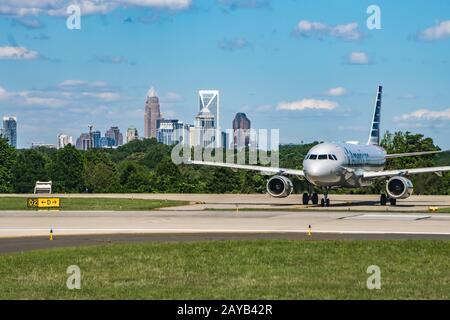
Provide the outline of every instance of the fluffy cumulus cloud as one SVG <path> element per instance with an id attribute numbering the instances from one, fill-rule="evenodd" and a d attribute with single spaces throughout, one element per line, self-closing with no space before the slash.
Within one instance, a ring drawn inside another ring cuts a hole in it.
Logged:
<path id="1" fill-rule="evenodd" d="M 32 106 L 32 107 L 47 108 L 70 107 L 82 101 L 88 109 L 99 102 L 115 102 L 121 100 L 121 95 L 116 89 L 101 81 L 90 82 L 81 80 L 65 80 L 53 88 L 48 88 L 44 90 L 32 90 L 8 91 L 4 88 L 0 86 L 0 100 L 19 106 L 27 107 Z"/>
<path id="2" fill-rule="evenodd" d="M 363 52 L 351 52 L 348 57 L 347 60 L 348 63 L 352 64 L 361 65 L 368 64 L 371 62 L 369 57 L 367 53 Z"/>
<path id="3" fill-rule="evenodd" d="M 450 20 L 446 20 L 438 23 L 434 26 L 426 29 L 419 33 L 418 37 L 420 40 L 431 41 L 435 41 L 450 38 Z"/>
<path id="4" fill-rule="evenodd" d="M 331 88 L 325 93 L 329 96 L 334 96 L 334 97 L 346 95 L 347 91 L 345 88 L 341 87 L 333 87 L 335 88 Z"/>
<path id="5" fill-rule="evenodd" d="M 394 117 L 394 121 L 399 122 L 421 121 L 432 122 L 439 121 L 437 122 L 446 121 L 450 121 L 450 109 L 439 111 L 435 111 L 427 109 L 421 109 L 414 112 L 407 114 L 402 114 L 404 115 Z"/>
<path id="6" fill-rule="evenodd" d="M 34 60 L 38 58 L 39 58 L 39 55 L 36 51 L 30 50 L 24 47 L 20 46 L 2 46 L 4 47 L 0 47 L 0 60 Z"/>
<path id="7" fill-rule="evenodd" d="M 277 110 L 301 111 L 310 109 L 323 110 L 332 110 L 338 107 L 338 103 L 327 100 L 307 99 L 297 101 L 289 102 L 282 102 L 277 106 Z"/>
<path id="8" fill-rule="evenodd" d="M 333 26 L 330 26 L 324 23 L 305 20 L 300 20 L 292 33 L 296 36 L 299 36 L 311 38 L 322 39 L 326 37 L 329 37 L 347 41 L 358 41 L 363 39 L 363 33 L 358 30 L 358 24 L 354 22 L 346 24 L 342 24 Z"/>
<path id="9" fill-rule="evenodd" d="M 36 16 L 40 15 L 61 16 L 67 15 L 66 11 L 69 5 L 74 4 L 74 1 L 66 0 L 2 0 L 0 3 L 0 14 L 12 17 Z M 79 5 L 82 14 L 86 15 L 95 14 L 104 14 L 114 10 L 118 7 L 132 6 L 137 7 L 145 7 L 175 10 L 182 10 L 190 7 L 192 0 L 80 0 L 75 2 Z"/>

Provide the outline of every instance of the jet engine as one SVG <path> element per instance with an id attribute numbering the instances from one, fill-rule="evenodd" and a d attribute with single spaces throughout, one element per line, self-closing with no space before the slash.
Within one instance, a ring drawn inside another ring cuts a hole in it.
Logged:
<path id="1" fill-rule="evenodd" d="M 405 199 L 409 197 L 413 192 L 413 186 L 412 182 L 408 179 L 404 177 L 398 176 L 390 178 L 387 182 L 386 187 L 387 194 L 388 194 L 390 198 L 397 199 Z"/>
<path id="2" fill-rule="evenodd" d="M 266 187 L 268 192 L 272 197 L 279 198 L 283 198 L 288 196 L 292 193 L 293 189 L 293 185 L 291 181 L 291 180 L 286 177 L 282 176 L 274 176 L 268 180 L 267 185 Z"/>

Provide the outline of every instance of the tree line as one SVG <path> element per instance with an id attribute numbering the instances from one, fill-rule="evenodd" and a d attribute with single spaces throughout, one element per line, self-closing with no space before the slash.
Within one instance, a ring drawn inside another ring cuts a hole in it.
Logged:
<path id="1" fill-rule="evenodd" d="M 26 149 L 17 150 L 9 146 L 5 140 L 0 138 L 0 193 L 32 193 L 36 181 L 53 181 L 53 193 L 78 193 L 82 192 L 103 193 L 117 193 L 121 192 L 138 193 L 265 193 L 266 176 L 250 171 L 187 165 L 175 165 L 171 160 L 172 147 L 161 144 L 154 139 L 135 140 L 116 149 L 91 149 L 87 151 L 81 151 L 70 145 L 58 150 L 46 148 Z M 393 134 L 387 132 L 384 136 L 382 143 L 388 153 L 396 153 L 438 150 L 432 139 L 419 134 L 397 132 Z M 446 172 L 442 177 L 432 174 L 417 175 L 412 177 L 416 194 L 450 194 L 450 175 Z M 388 160 L 387 169 L 421 167 L 450 164 L 450 151 L 434 156 L 399 158 Z M 282 145 L 279 150 L 280 166 L 286 168 L 301 169 L 303 160 L 309 149 L 319 142 L 308 144 L 298 144 Z M 336 190 L 335 192 L 367 193 L 378 193 L 384 190 L 384 181 L 382 180 L 367 189 Z M 304 180 L 292 177 L 296 193 L 301 193 L 309 188 Z"/>

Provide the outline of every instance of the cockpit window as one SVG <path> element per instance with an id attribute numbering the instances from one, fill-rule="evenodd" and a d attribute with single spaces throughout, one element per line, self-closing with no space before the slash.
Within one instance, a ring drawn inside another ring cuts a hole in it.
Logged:
<path id="1" fill-rule="evenodd" d="M 316 160 L 317 159 L 317 155 L 313 154 L 312 153 L 309 157 L 310 160 Z"/>
<path id="2" fill-rule="evenodd" d="M 330 160 L 334 160 L 333 156 L 330 154 L 328 154 L 328 159 Z"/>
<path id="3" fill-rule="evenodd" d="M 332 157 L 333 155 L 334 160 L 338 161 L 336 160 L 338 160 L 336 156 L 336 155 L 333 154 Z"/>
<path id="4" fill-rule="evenodd" d="M 327 159 L 327 155 L 326 154 L 324 155 L 319 155 L 318 158 L 320 160 L 326 160 Z"/>

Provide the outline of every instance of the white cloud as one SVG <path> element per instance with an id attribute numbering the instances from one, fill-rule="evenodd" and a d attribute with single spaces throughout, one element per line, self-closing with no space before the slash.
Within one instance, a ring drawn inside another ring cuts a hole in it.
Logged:
<path id="1" fill-rule="evenodd" d="M 421 109 L 414 112 L 407 114 L 402 114 L 404 115 L 394 117 L 394 121 L 398 122 L 411 121 L 418 121 L 422 120 L 429 121 L 435 121 L 450 120 L 450 109 L 448 109 L 440 111 L 434 111 L 427 109 Z"/>
<path id="2" fill-rule="evenodd" d="M 92 97 L 100 100 L 109 101 L 116 101 L 120 99 L 120 95 L 118 93 L 110 92 L 83 92 L 82 94 L 83 96 Z"/>
<path id="3" fill-rule="evenodd" d="M 334 87 L 329 89 L 326 94 L 330 96 L 336 96 L 334 97 L 346 95 L 347 91 L 345 88 L 341 87 Z"/>
<path id="4" fill-rule="evenodd" d="M 364 52 L 351 52 L 348 58 L 348 62 L 351 64 L 369 64 L 370 62 L 369 56 Z"/>
<path id="5" fill-rule="evenodd" d="M 39 58 L 39 54 L 35 51 L 30 50 L 24 47 L 3 46 L 5 47 L 0 47 L 0 59 L 7 60 L 33 60 Z"/>
<path id="6" fill-rule="evenodd" d="M 58 85 L 63 87 L 74 86 L 79 86 L 86 85 L 87 83 L 86 81 L 80 80 L 65 80 Z"/>
<path id="7" fill-rule="evenodd" d="M 191 4 L 191 0 L 125 0 L 122 1 L 125 4 L 129 4 L 137 6 L 146 7 L 157 7 L 161 8 L 178 9 L 184 9 L 188 8 Z"/>
<path id="8" fill-rule="evenodd" d="M 8 93 L 4 88 L 0 87 L 0 100 L 6 99 L 8 97 Z"/>
<path id="9" fill-rule="evenodd" d="M 305 99 L 301 100 L 292 102 L 282 102 L 277 106 L 277 110 L 303 111 L 304 110 L 311 109 L 328 110 L 332 110 L 339 106 L 338 105 L 338 104 L 334 102 L 327 100 Z"/>
<path id="10" fill-rule="evenodd" d="M 233 51 L 241 49 L 243 49 L 249 46 L 249 42 L 244 38 L 235 38 L 233 39 L 225 39 L 221 41 L 218 43 L 218 47 L 223 50 L 229 51 Z"/>
<path id="11" fill-rule="evenodd" d="M 119 7 L 125 7 L 129 6 L 158 8 L 162 9 L 179 10 L 186 9 L 190 7 L 192 0 L 80 0 L 75 2 L 80 6 L 81 12 L 84 15 L 99 14 L 105 14 L 114 10 Z M 0 14 L 16 17 L 45 15 L 54 16 L 63 16 L 67 15 L 66 10 L 69 5 L 73 3 L 73 1 L 67 0 L 2 0 L 0 7 Z"/>
<path id="12" fill-rule="evenodd" d="M 428 28 L 419 33 L 418 39 L 419 38 L 420 40 L 433 41 L 440 40 L 448 38 L 450 38 L 450 20 L 446 20 L 436 24 L 435 26 L 431 27 Z"/>
<path id="13" fill-rule="evenodd" d="M 299 36 L 308 37 L 312 37 L 316 38 L 321 39 L 327 36 L 347 41 L 357 41 L 363 39 L 363 33 L 358 30 L 358 24 L 355 22 L 344 24 L 332 26 L 328 26 L 327 24 L 319 22 L 314 22 L 306 20 L 301 20 L 294 29 L 293 34 Z"/>
<path id="14" fill-rule="evenodd" d="M 58 86 L 63 87 L 66 89 L 81 87 L 101 88 L 107 87 L 108 85 L 106 82 L 102 81 L 98 81 L 90 82 L 82 80 L 70 79 L 69 79 L 60 83 Z"/>

